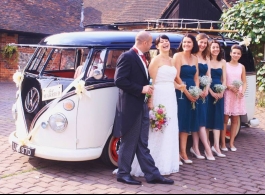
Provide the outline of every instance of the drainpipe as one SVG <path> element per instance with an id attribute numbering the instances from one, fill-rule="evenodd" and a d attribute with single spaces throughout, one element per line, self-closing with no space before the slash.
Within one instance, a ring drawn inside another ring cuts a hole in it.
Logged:
<path id="1" fill-rule="evenodd" d="M 81 13 L 80 26 L 82 28 L 84 28 L 84 23 L 83 25 L 84 19 L 84 3 L 82 0 L 81 7 Z"/>

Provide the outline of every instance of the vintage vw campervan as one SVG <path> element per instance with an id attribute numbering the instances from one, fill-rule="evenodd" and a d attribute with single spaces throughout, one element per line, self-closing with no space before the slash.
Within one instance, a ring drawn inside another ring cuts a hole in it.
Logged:
<path id="1" fill-rule="evenodd" d="M 44 39 L 37 45 L 17 45 L 37 48 L 24 69 L 14 74 L 14 80 L 17 84 L 18 88 L 16 95 L 16 101 L 13 106 L 12 110 L 16 125 L 15 131 L 10 134 L 9 139 L 10 144 L 14 151 L 18 152 L 24 155 L 33 156 L 48 159 L 64 161 L 85 161 L 100 158 L 107 164 L 116 166 L 117 164 L 119 145 L 119 139 L 113 137 L 112 134 L 116 103 L 118 95 L 118 90 L 114 83 L 114 76 L 117 59 L 121 53 L 130 49 L 133 45 L 137 32 L 113 31 L 94 31 L 89 32 L 80 32 L 64 33 L 52 35 Z M 246 95 L 247 103 L 247 116 L 242 116 L 241 123 L 249 124 L 254 115 L 255 101 L 255 85 L 256 77 L 254 73 L 254 65 L 252 56 L 250 51 L 245 50 L 242 60 L 248 71 L 247 79 L 248 83 L 248 87 Z M 183 34 L 174 32 L 151 32 L 154 40 L 160 33 L 167 34 L 171 41 L 172 55 L 182 39 Z M 238 43 L 237 41 L 219 37 L 220 42 L 227 53 L 232 44 Z M 74 79 L 75 72 L 79 65 L 83 65 L 79 75 Z M 153 45 L 150 52 L 151 54 L 155 53 L 155 46 Z"/>

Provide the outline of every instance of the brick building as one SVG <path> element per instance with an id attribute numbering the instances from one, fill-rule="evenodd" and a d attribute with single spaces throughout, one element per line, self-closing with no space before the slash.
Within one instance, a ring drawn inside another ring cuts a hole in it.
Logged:
<path id="1" fill-rule="evenodd" d="M 76 31 L 80 31 L 84 30 L 83 25 L 88 30 L 102 29 L 107 28 L 108 30 L 110 23 L 112 29 L 116 24 L 122 29 L 133 29 L 146 27 L 145 20 L 149 19 L 178 18 L 190 18 L 219 20 L 223 8 L 227 8 L 236 1 L 234 0 L 152 0 L 152 4 L 149 0 L 132 0 L 128 1 L 114 0 L 62 0 L 58 1 L 48 0 L 1 0 L 0 5 L 1 16 L 0 19 L 0 46 L 1 52 L 8 43 L 29 44 L 37 44 L 43 38 L 48 35 L 56 33 Z M 19 66 L 23 69 L 34 49 L 28 48 L 26 49 L 18 47 L 18 60 L 8 61 L 0 54 L 0 80 L 12 80 L 12 76 Z"/>
<path id="2" fill-rule="evenodd" d="M 44 37 L 51 34 L 63 32 L 78 31 L 83 30 L 80 26 L 80 17 L 82 0 L 62 0 L 58 1 L 48 0 L 4 0 L 0 2 L 0 47 L 1 51 L 0 58 L 0 80 L 12 80 L 13 73 L 18 69 L 18 65 L 22 67 L 26 65 L 26 63 L 33 51 L 33 49 L 27 48 L 18 48 L 17 60 L 8 60 L 3 58 L 2 53 L 5 47 L 8 43 L 29 44 L 36 44 Z"/>

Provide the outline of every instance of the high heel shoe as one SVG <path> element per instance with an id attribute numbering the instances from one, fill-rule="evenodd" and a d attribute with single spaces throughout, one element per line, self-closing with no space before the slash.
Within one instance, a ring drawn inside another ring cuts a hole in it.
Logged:
<path id="1" fill-rule="evenodd" d="M 233 152 L 236 152 L 237 150 L 237 148 L 233 147 L 232 147 L 229 149 Z"/>
<path id="2" fill-rule="evenodd" d="M 218 153 L 214 147 L 213 145 L 211 149 L 213 153 L 219 157 L 226 157 L 226 155 L 221 153 Z"/>
<path id="3" fill-rule="evenodd" d="M 229 149 L 225 147 L 225 148 L 220 147 L 220 150 L 227 152 L 228 150 Z"/>
<path id="4" fill-rule="evenodd" d="M 190 150 L 191 154 L 197 158 L 198 159 L 205 159 L 205 157 L 200 155 L 197 155 L 191 146 Z"/>
<path id="5" fill-rule="evenodd" d="M 206 157 L 207 161 L 208 160 L 214 161 L 216 159 L 213 157 L 208 157 L 206 151 L 204 151 L 204 153 Z"/>
<path id="6" fill-rule="evenodd" d="M 179 162 L 180 167 L 181 166 L 183 165 L 183 164 L 181 160 Z"/>
<path id="7" fill-rule="evenodd" d="M 180 155 L 180 159 L 185 163 L 188 164 L 192 164 L 193 162 L 193 161 L 188 159 L 188 160 L 183 159 Z"/>

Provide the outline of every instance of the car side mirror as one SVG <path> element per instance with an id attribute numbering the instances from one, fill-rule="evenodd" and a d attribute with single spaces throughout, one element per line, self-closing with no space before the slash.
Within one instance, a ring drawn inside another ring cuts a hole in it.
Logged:
<path id="1" fill-rule="evenodd" d="M 97 80 L 101 79 L 103 74 L 101 69 L 95 69 L 93 72 L 93 77 Z"/>

